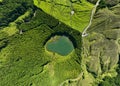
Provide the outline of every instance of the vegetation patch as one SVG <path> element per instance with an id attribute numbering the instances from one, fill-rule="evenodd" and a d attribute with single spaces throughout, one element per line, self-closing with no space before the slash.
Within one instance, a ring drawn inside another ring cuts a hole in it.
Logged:
<path id="1" fill-rule="evenodd" d="M 35 9 L 35 16 L 32 16 L 30 20 L 27 22 L 23 22 L 26 18 L 26 16 L 30 16 L 31 15 L 27 15 L 29 10 L 25 12 L 25 16 L 21 16 L 9 25 L 12 28 L 12 26 L 17 27 L 14 29 L 10 29 L 8 28 L 9 26 L 4 28 L 0 30 L 1 35 L 0 36 L 0 48 L 1 46 L 0 53 L 0 85 L 5 86 L 28 86 L 32 85 L 41 86 L 58 86 L 63 82 L 68 79 L 76 78 L 80 73 L 81 71 L 81 67 L 80 63 L 81 59 L 81 44 L 82 46 L 81 39 L 81 33 L 73 29 L 62 23 L 58 23 L 59 21 L 50 16 L 39 9 Z M 45 47 L 46 39 L 48 42 L 48 38 L 56 34 L 65 34 L 69 39 L 73 41 L 74 51 L 70 54 L 64 57 L 67 57 L 65 58 L 60 58 L 63 57 L 57 54 L 55 55 L 47 54 L 44 45 Z M 21 35 L 18 31 L 18 30 L 22 30 L 23 32 Z"/>
<path id="2" fill-rule="evenodd" d="M 60 21 L 73 28 L 81 32 L 82 32 L 87 25 L 88 25 L 90 18 L 91 13 L 93 6 L 94 5 L 90 3 L 85 0 L 73 0 L 75 1 L 69 0 L 63 0 L 65 1 L 57 0 L 34 0 L 34 4 L 38 7 L 40 8 L 45 12 L 51 15 Z"/>
<path id="3" fill-rule="evenodd" d="M 120 86 L 120 43 L 120 29 L 119 31 L 120 26 L 119 19 L 120 21 L 119 13 L 120 4 L 116 5 L 120 0 L 101 0 L 101 1 L 92 21 L 92 25 L 87 31 L 88 35 L 81 38 L 81 33 L 88 24 L 90 19 L 91 12 L 93 5 L 97 0 L 26 0 L 0 0 L 0 86 Z M 89 1 L 93 3 L 89 3 Z"/>

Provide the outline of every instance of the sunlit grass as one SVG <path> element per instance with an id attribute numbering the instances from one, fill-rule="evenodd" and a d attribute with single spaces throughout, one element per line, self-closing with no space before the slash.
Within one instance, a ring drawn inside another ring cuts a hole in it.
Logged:
<path id="1" fill-rule="evenodd" d="M 3 2 L 3 0 L 0 0 L 0 2 Z"/>
<path id="2" fill-rule="evenodd" d="M 63 2 L 58 0 L 59 1 L 56 1 L 50 2 L 50 0 L 48 0 L 48 2 L 46 1 L 47 2 L 40 0 L 34 0 L 34 4 L 38 7 L 40 8 L 47 13 L 53 16 L 57 19 L 58 19 L 62 22 L 79 31 L 82 32 L 87 25 L 88 25 L 90 18 L 91 13 L 93 6 L 93 5 L 89 3 L 85 0 L 82 0 L 82 3 L 77 3 L 79 2 L 75 3 L 72 3 L 72 7 L 71 4 L 68 0 L 64 0 Z M 71 12 L 73 9 L 74 13 L 72 16 Z"/>
<path id="3" fill-rule="evenodd" d="M 27 10 L 29 11 L 26 11 L 23 15 L 19 16 L 16 20 L 12 22 L 6 27 L 0 30 L 1 33 L 7 33 L 9 35 L 7 36 L 12 36 L 13 35 L 17 32 L 19 32 L 18 27 L 17 29 L 17 24 L 15 23 L 20 22 L 24 22 L 23 19 L 30 15 L 31 9 Z"/>

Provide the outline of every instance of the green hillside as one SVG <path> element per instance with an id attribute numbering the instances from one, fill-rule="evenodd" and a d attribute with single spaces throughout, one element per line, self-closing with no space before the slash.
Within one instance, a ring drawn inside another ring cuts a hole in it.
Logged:
<path id="1" fill-rule="evenodd" d="M 18 0 L 0 0 L 0 86 L 120 86 L 120 63 L 119 59 L 120 55 L 120 11 L 119 13 L 120 7 L 120 0 L 101 0 L 96 10 L 92 10 L 98 0 L 92 1 L 94 0 Z M 82 35 L 83 30 L 89 25 L 92 11 L 95 11 L 91 24 L 88 28 L 86 32 L 87 35 L 83 36 Z"/>
<path id="2" fill-rule="evenodd" d="M 64 1 L 60 0 L 44 0 L 46 1 L 42 0 L 34 0 L 34 4 L 38 7 L 40 8 L 45 12 L 53 16 L 60 21 L 73 28 L 81 32 L 83 31 L 85 27 L 87 27 L 88 24 L 90 19 L 91 12 L 93 8 L 94 5 L 91 4 L 85 0 L 62 0 Z"/>

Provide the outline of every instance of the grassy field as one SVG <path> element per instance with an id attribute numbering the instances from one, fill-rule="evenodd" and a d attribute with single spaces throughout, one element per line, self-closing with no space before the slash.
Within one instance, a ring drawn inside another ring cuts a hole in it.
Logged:
<path id="1" fill-rule="evenodd" d="M 3 0 L 0 0 L 1 3 Z"/>
<path id="2" fill-rule="evenodd" d="M 54 1 L 49 0 L 45 1 L 39 0 L 34 0 L 34 4 L 38 7 L 40 8 L 45 12 L 51 15 L 60 21 L 77 30 L 81 32 L 82 32 L 87 25 L 88 25 L 90 18 L 91 12 L 93 7 L 94 6 L 85 0 L 81 0 L 81 2 L 77 1 L 78 2 L 71 2 L 68 0 L 60 1 L 62 0 L 52 0 Z M 74 13 L 71 12 L 74 11 Z"/>

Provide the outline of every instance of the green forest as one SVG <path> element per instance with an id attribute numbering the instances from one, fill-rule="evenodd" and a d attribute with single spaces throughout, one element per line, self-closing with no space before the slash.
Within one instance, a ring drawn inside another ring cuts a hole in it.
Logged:
<path id="1" fill-rule="evenodd" d="M 120 0 L 0 0 L 0 86 L 120 86 L 120 26 Z"/>

